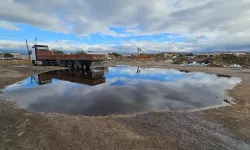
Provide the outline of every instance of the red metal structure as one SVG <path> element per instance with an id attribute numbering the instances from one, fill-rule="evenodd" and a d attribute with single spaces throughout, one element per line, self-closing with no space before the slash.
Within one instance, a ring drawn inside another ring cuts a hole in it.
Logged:
<path id="1" fill-rule="evenodd" d="M 136 54 L 136 58 L 152 58 L 152 56 L 148 54 L 147 54 L 139 48 L 137 48 L 138 54 L 137 56 Z M 143 54 L 140 54 L 141 51 Z"/>

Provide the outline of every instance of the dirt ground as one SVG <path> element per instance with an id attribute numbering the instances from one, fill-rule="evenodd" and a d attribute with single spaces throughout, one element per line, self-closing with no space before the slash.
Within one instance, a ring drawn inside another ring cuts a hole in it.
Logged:
<path id="1" fill-rule="evenodd" d="M 236 104 L 232 106 L 197 111 L 167 112 L 150 112 L 141 114 L 127 115 L 114 115 L 102 117 L 72 116 L 53 113 L 33 113 L 19 108 L 12 102 L 5 100 L 4 96 L 0 92 L 0 150 L 15 149 L 35 149 L 44 150 L 51 149 L 55 150 L 60 149 L 138 149 L 197 149 L 229 149 L 250 150 L 250 69 L 244 69 L 217 68 L 195 67 L 180 67 L 164 61 L 154 62 L 145 61 L 141 62 L 135 61 L 120 61 L 118 62 L 110 62 L 107 66 L 112 66 L 118 64 L 128 64 L 143 67 L 156 67 L 194 71 L 200 71 L 208 73 L 225 74 L 242 78 L 242 83 L 238 85 L 228 93 L 232 96 Z M 60 69 L 57 67 L 37 67 L 32 66 L 28 63 L 20 65 L 20 62 L 10 63 L 0 63 L 0 90 L 8 85 L 21 80 L 33 74 L 50 70 Z"/>

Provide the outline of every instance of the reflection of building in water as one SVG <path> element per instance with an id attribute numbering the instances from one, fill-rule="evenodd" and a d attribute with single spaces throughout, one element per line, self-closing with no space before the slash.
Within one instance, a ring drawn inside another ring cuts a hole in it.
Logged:
<path id="1" fill-rule="evenodd" d="M 34 80 L 40 85 L 41 85 L 53 82 L 52 81 L 52 79 L 56 79 L 66 81 L 83 84 L 94 86 L 100 84 L 104 83 L 106 82 L 106 78 L 104 76 L 104 70 L 82 70 L 76 69 L 78 70 L 70 69 L 66 69 L 64 70 L 59 70 L 42 73 L 34 76 L 32 76 L 32 80 Z"/>
<path id="2" fill-rule="evenodd" d="M 185 70 L 178 70 L 181 72 L 189 73 L 191 71 Z"/>
<path id="3" fill-rule="evenodd" d="M 224 74 L 217 74 L 218 78 L 219 77 L 231 78 L 231 76 Z"/>

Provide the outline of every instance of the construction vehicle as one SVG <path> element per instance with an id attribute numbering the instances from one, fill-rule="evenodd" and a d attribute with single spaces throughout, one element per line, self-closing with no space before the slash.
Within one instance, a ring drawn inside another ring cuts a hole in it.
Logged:
<path id="1" fill-rule="evenodd" d="M 93 86 L 104 83 L 106 82 L 106 78 L 104 76 L 104 70 L 92 70 L 72 69 L 66 69 L 64 70 L 58 70 L 47 72 L 32 76 L 31 78 L 31 82 L 32 84 L 33 80 L 39 85 L 42 85 L 51 83 L 54 81 L 51 79 L 56 79 L 64 81 L 67 81 L 75 83 L 83 84 L 91 86 Z"/>
<path id="2" fill-rule="evenodd" d="M 65 67 L 74 68 L 92 69 L 96 68 L 103 67 L 103 62 L 105 59 L 105 55 L 101 54 L 54 54 L 50 51 L 48 46 L 46 45 L 34 45 L 31 51 L 29 51 L 30 55 L 30 59 L 33 65 L 45 65 L 43 66 L 52 65 Z"/>
<path id="3" fill-rule="evenodd" d="M 138 55 L 136 55 L 136 58 L 152 58 L 152 56 L 148 54 L 145 53 L 142 49 L 138 48 L 137 47 Z M 141 51 L 143 54 L 140 54 Z"/>

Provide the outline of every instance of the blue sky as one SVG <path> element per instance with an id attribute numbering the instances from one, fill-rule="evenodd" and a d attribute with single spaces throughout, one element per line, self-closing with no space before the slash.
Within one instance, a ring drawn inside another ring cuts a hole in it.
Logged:
<path id="1" fill-rule="evenodd" d="M 23 41 L 26 39 L 32 43 L 34 43 L 35 37 L 37 37 L 38 41 L 42 42 L 51 41 L 61 41 L 65 40 L 90 44 L 90 45 L 101 44 L 119 44 L 120 42 L 133 40 L 137 41 L 141 41 L 162 42 L 184 42 L 187 38 L 179 35 L 177 34 L 170 34 L 166 33 L 150 35 L 136 35 L 138 36 L 131 35 L 124 37 L 116 37 L 109 35 L 104 35 L 100 33 L 94 33 L 87 36 L 79 36 L 75 34 L 65 33 L 55 32 L 43 30 L 29 25 L 23 24 L 18 24 L 17 27 L 21 30 L 10 30 L 2 28 L 0 28 L 0 39 L 7 40 L 12 40 Z M 118 28 L 110 27 L 109 29 L 114 32 L 118 34 L 120 34 L 124 33 L 125 29 L 123 28 Z"/>
<path id="2" fill-rule="evenodd" d="M 34 0 L 30 1 L 12 0 L 1 1 L 0 12 L 0 50 L 10 50 L 19 51 L 25 49 L 25 39 L 28 39 L 30 45 L 34 44 L 35 37 L 38 37 L 38 44 L 46 44 L 53 48 L 70 51 L 80 50 L 91 50 L 116 51 L 122 53 L 135 53 L 138 46 L 145 51 L 155 53 L 172 51 L 176 52 L 209 51 L 237 51 L 241 50 L 248 51 L 250 46 L 249 40 L 250 36 L 250 19 L 250 2 L 245 0 L 228 0 L 226 4 L 221 0 L 192 0 L 188 1 L 178 0 L 108 0 L 104 1 L 92 0 L 80 0 L 76 1 L 68 0 L 61 1 L 55 0 Z"/>

